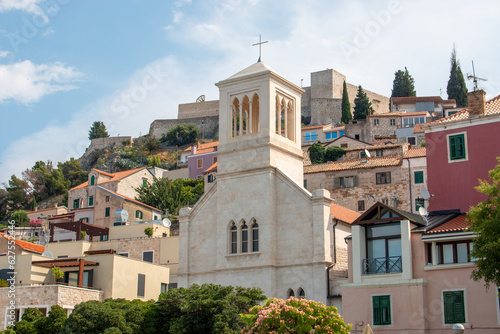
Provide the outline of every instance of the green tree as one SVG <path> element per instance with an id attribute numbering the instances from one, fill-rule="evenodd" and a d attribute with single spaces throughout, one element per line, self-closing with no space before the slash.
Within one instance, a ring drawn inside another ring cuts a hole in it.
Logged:
<path id="1" fill-rule="evenodd" d="M 106 127 L 102 121 L 94 121 L 89 131 L 89 140 L 91 140 L 97 138 L 102 138 L 109 137 Z"/>
<path id="2" fill-rule="evenodd" d="M 144 144 L 147 151 L 151 154 L 151 153 L 159 148 L 161 144 L 160 140 L 159 140 L 154 136 L 147 135 L 145 138 L 145 144 Z"/>
<path id="3" fill-rule="evenodd" d="M 321 143 L 314 143 L 308 148 L 309 154 L 310 159 L 312 164 L 319 164 L 324 162 L 325 160 L 324 155 L 325 157 L 325 149 Z"/>
<path id="4" fill-rule="evenodd" d="M 343 318 L 337 313 L 337 309 L 332 306 L 329 307 L 320 302 L 302 299 L 297 299 L 292 297 L 287 300 L 274 298 L 266 301 L 265 305 L 251 308 L 249 314 L 241 315 L 247 325 L 240 333 L 290 333 L 290 332 L 307 334 L 305 333 L 325 334 L 329 333 L 342 334 L 348 334 L 352 325 L 345 324 Z"/>
<path id="5" fill-rule="evenodd" d="M 342 103 L 341 107 L 342 111 L 341 120 L 344 124 L 348 124 L 350 120 L 352 120 L 351 106 L 350 105 L 349 98 L 347 90 L 347 86 L 345 81 L 344 79 L 343 88 Z"/>
<path id="6" fill-rule="evenodd" d="M 204 183 L 203 179 L 199 179 L 195 180 L 191 179 L 181 179 L 171 180 L 167 178 L 155 178 L 152 184 L 148 183 L 137 188 L 136 189 L 138 195 L 136 199 L 144 203 L 157 208 L 163 211 L 167 210 L 171 215 L 178 215 L 180 208 L 185 205 L 194 204 L 200 198 L 204 191 Z"/>
<path id="7" fill-rule="evenodd" d="M 70 181 L 70 188 L 74 187 L 87 181 L 89 172 L 82 169 L 79 160 L 73 158 L 69 158 L 71 159 L 63 163 L 58 163 L 58 168 L 62 173 L 65 179 Z"/>
<path id="8" fill-rule="evenodd" d="M 416 96 L 416 93 L 414 85 L 414 80 L 408 71 L 406 67 L 404 71 L 398 70 L 395 74 L 395 78 L 393 82 L 393 86 L 392 90 L 391 97 L 409 97 Z"/>
<path id="9" fill-rule="evenodd" d="M 447 85 L 447 89 L 448 99 L 455 99 L 458 107 L 467 107 L 467 89 L 462 71 L 461 70 L 460 64 L 456 57 L 456 50 L 454 44 L 450 60 L 451 65 L 450 68 L 450 77 Z"/>
<path id="10" fill-rule="evenodd" d="M 340 147 L 336 146 L 331 146 L 326 149 L 324 156 L 324 160 L 327 161 L 336 161 L 342 156 L 346 153 L 346 150 Z"/>
<path id="11" fill-rule="evenodd" d="M 10 220 L 14 220 L 15 222 L 15 226 L 27 226 L 27 225 L 29 222 L 29 218 L 26 211 L 24 210 L 15 210 L 10 216 Z"/>
<path id="12" fill-rule="evenodd" d="M 472 272 L 471 277 L 477 281 L 484 279 L 487 288 L 492 284 L 500 286 L 500 224 L 498 223 L 500 219 L 500 157 L 497 159 L 499 163 L 493 170 L 489 171 L 489 176 L 492 181 L 491 184 L 484 180 L 480 180 L 480 184 L 474 189 L 487 196 L 486 200 L 471 208 L 467 214 L 470 224 L 469 228 L 478 236 L 474 238 L 473 245 L 470 256 L 476 258 L 475 263 L 476 267 Z"/>
<path id="13" fill-rule="evenodd" d="M 38 333 L 59 333 L 67 317 L 67 311 L 61 307 L 57 305 L 53 305 L 50 310 L 47 317 L 43 317 L 35 321 L 34 325 Z"/>
<path id="14" fill-rule="evenodd" d="M 199 128 L 192 124 L 181 124 L 172 128 L 162 137 L 161 141 L 163 142 L 167 141 L 170 145 L 174 145 L 180 146 L 195 142 L 199 134 Z"/>
<path id="15" fill-rule="evenodd" d="M 354 102 L 355 102 L 354 111 L 354 119 L 358 120 L 365 119 L 366 119 L 367 115 L 373 112 L 372 106 L 366 94 L 363 90 L 361 84 L 358 88 L 357 95 Z"/>
<path id="16" fill-rule="evenodd" d="M 31 194 L 32 189 L 27 181 L 18 178 L 13 174 L 6 187 L 6 191 L 7 191 L 9 195 L 8 202 L 9 212 L 17 209 L 28 209 L 31 198 Z"/>
<path id="17" fill-rule="evenodd" d="M 42 313 L 40 310 L 33 308 L 28 308 L 23 314 L 21 321 L 15 323 L 12 329 L 14 330 L 16 334 L 37 334 L 38 332 L 34 324 L 42 318 Z"/>
<path id="18" fill-rule="evenodd" d="M 37 161 L 31 169 L 28 169 L 23 172 L 23 179 L 29 182 L 33 191 L 33 195 L 38 201 L 42 201 L 50 197 L 63 194 L 67 192 L 71 183 L 71 180 L 66 180 L 61 170 L 53 168 L 53 165 L 51 161 L 44 162 L 42 161 Z"/>
<path id="19" fill-rule="evenodd" d="M 166 293 L 162 293 L 156 303 L 149 310 L 143 325 L 143 333 L 147 334 L 152 333 L 234 333 L 241 331 L 243 324 L 239 314 L 248 312 L 248 309 L 266 298 L 260 288 L 246 288 L 208 284 L 199 285 L 194 284 L 187 288 L 169 289 Z"/>
<path id="20" fill-rule="evenodd" d="M 0 189 L 0 222 L 1 222 L 7 219 L 7 208 L 9 196 L 9 193 L 5 190 L 1 188 Z"/>

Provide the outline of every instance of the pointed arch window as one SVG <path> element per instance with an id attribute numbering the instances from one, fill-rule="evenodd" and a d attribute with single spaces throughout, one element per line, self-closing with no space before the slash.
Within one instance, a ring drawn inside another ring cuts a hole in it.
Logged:
<path id="1" fill-rule="evenodd" d="M 306 297 L 305 291 L 301 288 L 299 288 L 298 293 L 299 298 L 301 299 L 305 299 Z"/>
<path id="2" fill-rule="evenodd" d="M 251 226 L 252 232 L 252 251 L 254 252 L 258 252 L 259 250 L 259 227 L 256 221 L 254 220 Z"/>
<path id="3" fill-rule="evenodd" d="M 248 251 L 248 227 L 244 221 L 243 220 L 243 224 L 241 228 L 241 252 L 243 253 L 247 253 Z"/>
<path id="4" fill-rule="evenodd" d="M 237 228 L 233 222 L 231 225 L 230 230 L 230 234 L 231 250 L 231 254 L 236 254 L 237 252 Z"/>
<path id="5" fill-rule="evenodd" d="M 95 183 L 95 175 L 92 175 L 90 181 L 90 185 L 94 185 Z"/>
<path id="6" fill-rule="evenodd" d="M 288 298 L 293 297 L 295 297 L 295 293 L 294 293 L 293 289 L 289 289 L 288 292 Z"/>

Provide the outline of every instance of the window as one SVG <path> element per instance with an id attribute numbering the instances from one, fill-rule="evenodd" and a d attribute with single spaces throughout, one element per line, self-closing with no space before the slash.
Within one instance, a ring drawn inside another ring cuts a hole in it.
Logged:
<path id="1" fill-rule="evenodd" d="M 413 137 L 407 137 L 407 141 L 410 145 L 415 146 L 416 144 L 416 137 L 412 136 Z"/>
<path id="2" fill-rule="evenodd" d="M 386 197 L 385 199 L 382 199 L 382 203 L 385 205 L 388 205 L 389 201 Z"/>
<path id="3" fill-rule="evenodd" d="M 365 202 L 364 200 L 360 200 L 359 202 L 358 200 L 358 211 L 364 211 L 365 209 Z"/>
<path id="4" fill-rule="evenodd" d="M 244 253 L 248 252 L 248 227 L 244 221 L 243 224 L 241 228 L 241 252 Z"/>
<path id="5" fill-rule="evenodd" d="M 143 186 L 147 186 L 148 182 L 149 181 L 145 178 L 141 179 L 143 180 Z"/>
<path id="6" fill-rule="evenodd" d="M 374 119 L 374 126 L 378 126 L 379 124 L 379 119 Z"/>
<path id="7" fill-rule="evenodd" d="M 415 184 L 423 184 L 424 182 L 424 172 L 422 171 L 415 171 L 414 174 L 414 180 Z"/>
<path id="8" fill-rule="evenodd" d="M 306 190 L 307 188 L 307 179 L 304 179 L 303 182 L 303 186 Z"/>
<path id="9" fill-rule="evenodd" d="M 354 187 L 358 185 L 358 177 L 356 176 L 347 176 L 345 177 L 338 177 L 334 178 L 334 188 L 347 188 Z"/>
<path id="10" fill-rule="evenodd" d="M 332 133 L 325 133 L 325 139 L 327 140 L 332 139 Z"/>
<path id="11" fill-rule="evenodd" d="M 437 250 L 437 256 L 438 264 L 464 263 L 470 262 L 474 260 L 470 256 L 470 252 L 473 247 L 472 241 L 457 241 L 453 242 L 445 242 L 436 244 Z"/>
<path id="12" fill-rule="evenodd" d="M 301 288 L 299 288 L 298 293 L 300 299 L 305 299 L 306 296 L 305 291 Z"/>
<path id="13" fill-rule="evenodd" d="M 382 156 L 383 156 L 383 150 L 376 150 L 376 155 L 377 157 Z"/>
<path id="14" fill-rule="evenodd" d="M 203 167 L 203 160 L 201 159 L 197 159 L 197 168 L 199 169 Z"/>
<path id="15" fill-rule="evenodd" d="M 425 123 L 425 117 L 414 117 L 410 118 L 403 118 L 403 127 L 405 128 L 410 127 L 414 127 L 416 123 L 417 124 Z"/>
<path id="16" fill-rule="evenodd" d="M 289 289 L 288 294 L 288 298 L 293 297 L 295 297 L 295 293 L 294 293 L 293 289 Z"/>
<path id="17" fill-rule="evenodd" d="M 465 312 L 464 291 L 463 290 L 459 291 L 443 291 L 443 300 L 444 320 L 445 324 L 466 323 Z"/>
<path id="18" fill-rule="evenodd" d="M 391 323 L 390 295 L 384 296 L 372 296 L 373 304 L 373 325 L 390 325 Z"/>
<path id="19" fill-rule="evenodd" d="M 75 209 L 79 208 L 79 199 L 75 199 L 73 202 L 73 209 Z"/>
<path id="20" fill-rule="evenodd" d="M 233 222 L 231 227 L 230 229 L 231 247 L 231 254 L 236 254 L 237 252 L 237 228 Z"/>
<path id="21" fill-rule="evenodd" d="M 139 297 L 144 297 L 145 295 L 145 275 L 143 274 L 138 274 L 138 278 L 137 295 Z"/>
<path id="22" fill-rule="evenodd" d="M 308 142 L 313 141 L 317 141 L 317 132 L 315 131 L 313 132 L 309 132 L 305 133 L 305 141 Z"/>
<path id="23" fill-rule="evenodd" d="M 169 283 L 167 288 L 168 290 L 172 289 L 177 288 L 177 284 L 179 283 Z"/>
<path id="24" fill-rule="evenodd" d="M 108 202 L 110 201 L 110 197 L 108 196 L 106 196 L 105 201 Z"/>
<path id="25" fill-rule="evenodd" d="M 92 175 L 90 181 L 90 185 L 94 185 L 95 183 L 95 177 L 96 176 Z"/>
<path id="26" fill-rule="evenodd" d="M 449 156 L 450 160 L 466 159 L 465 140 L 465 134 L 460 134 L 458 135 L 452 135 L 448 136 L 449 144 Z"/>
<path id="27" fill-rule="evenodd" d="M 458 112 L 457 110 L 453 111 L 448 111 L 448 116 L 450 116 Z"/>
<path id="28" fill-rule="evenodd" d="M 358 134 L 356 134 L 355 137 L 356 140 L 359 140 L 360 139 L 360 135 Z"/>
<path id="29" fill-rule="evenodd" d="M 105 217 L 109 217 L 110 215 L 110 207 L 106 207 L 105 210 Z"/>
<path id="30" fill-rule="evenodd" d="M 143 261 L 153 263 L 154 253 L 153 251 L 143 251 L 142 255 L 142 259 Z"/>
<path id="31" fill-rule="evenodd" d="M 161 293 L 167 292 L 168 290 L 168 284 L 164 283 L 161 283 Z"/>
<path id="32" fill-rule="evenodd" d="M 94 200 L 93 196 L 90 196 L 89 199 L 89 204 L 87 205 L 92 206 L 94 205 Z"/>
<path id="33" fill-rule="evenodd" d="M 416 198 L 415 201 L 415 211 L 418 212 L 420 207 L 424 207 L 425 209 L 425 200 L 422 198 Z"/>
<path id="34" fill-rule="evenodd" d="M 153 218 L 153 220 L 158 220 L 158 216 L 156 215 L 154 215 Z"/>
<path id="35" fill-rule="evenodd" d="M 143 219 L 143 212 L 139 210 L 136 210 L 135 215 L 135 217 L 139 219 Z"/>
<path id="36" fill-rule="evenodd" d="M 367 258 L 364 262 L 364 274 L 370 274 L 389 273 L 402 272 L 402 262 L 401 258 L 402 254 L 401 243 L 401 229 L 399 223 L 391 223 L 389 224 L 381 224 L 369 226 L 366 227 L 366 246 Z"/>
<path id="37" fill-rule="evenodd" d="M 348 144 L 347 143 L 343 143 L 342 145 L 341 143 L 341 148 L 348 148 Z"/>
<path id="38" fill-rule="evenodd" d="M 340 131 L 339 133 L 339 137 L 341 137 L 345 135 L 345 131 Z"/>
<path id="39" fill-rule="evenodd" d="M 207 178 L 208 183 L 212 183 L 215 182 L 216 178 L 215 175 L 211 174 L 209 174 Z"/>
<path id="40" fill-rule="evenodd" d="M 252 251 L 254 252 L 258 252 L 259 250 L 259 228 L 258 224 L 254 221 L 252 225 Z"/>
<path id="41" fill-rule="evenodd" d="M 391 126 L 395 126 L 396 124 L 396 120 L 394 119 L 390 119 L 390 124 Z"/>
<path id="42" fill-rule="evenodd" d="M 214 156 L 212 162 L 212 164 L 215 164 L 217 161 L 217 156 Z"/>
<path id="43" fill-rule="evenodd" d="M 79 219 L 79 220 L 83 222 L 87 222 L 88 223 L 89 222 L 89 218 L 87 217 L 83 217 Z"/>
<path id="44" fill-rule="evenodd" d="M 376 184 L 387 184 L 391 183 L 391 173 L 389 172 L 383 172 L 381 173 L 376 173 Z"/>
<path id="45" fill-rule="evenodd" d="M 129 257 L 129 253 L 127 252 L 118 252 L 120 253 L 115 253 L 120 256 L 127 257 L 127 258 Z"/>

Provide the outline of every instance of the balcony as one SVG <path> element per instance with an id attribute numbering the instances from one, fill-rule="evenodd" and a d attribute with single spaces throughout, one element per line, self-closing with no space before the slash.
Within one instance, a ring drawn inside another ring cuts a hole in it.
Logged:
<path id="1" fill-rule="evenodd" d="M 390 273 L 402 273 L 402 256 L 393 256 L 391 257 L 387 257 L 367 259 L 363 259 L 363 275 L 379 274 Z"/>

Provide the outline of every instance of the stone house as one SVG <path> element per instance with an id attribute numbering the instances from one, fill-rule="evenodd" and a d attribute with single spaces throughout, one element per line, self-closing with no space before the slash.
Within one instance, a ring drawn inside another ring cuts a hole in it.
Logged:
<path id="1" fill-rule="evenodd" d="M 307 126 L 301 128 L 301 144 L 304 145 L 313 144 L 311 143 L 318 142 L 323 143 L 332 141 L 345 135 L 345 130 L 344 126 L 339 126 L 335 127 L 330 124 L 323 124 L 325 125 Z"/>
<path id="2" fill-rule="evenodd" d="M 443 117 L 447 115 L 447 110 L 456 108 L 456 102 L 454 99 L 444 100 L 439 96 L 425 96 L 423 97 L 392 97 L 390 100 L 390 112 L 392 113 L 401 111 L 405 111 L 408 113 L 426 111 L 434 114 L 438 117 Z"/>
<path id="3" fill-rule="evenodd" d="M 48 225 L 48 219 L 52 216 L 68 213 L 68 208 L 65 206 L 58 206 L 57 203 L 54 207 L 42 209 L 35 208 L 34 211 L 31 211 L 27 212 L 30 221 L 40 219 L 41 221 L 42 226 L 47 227 Z"/>

